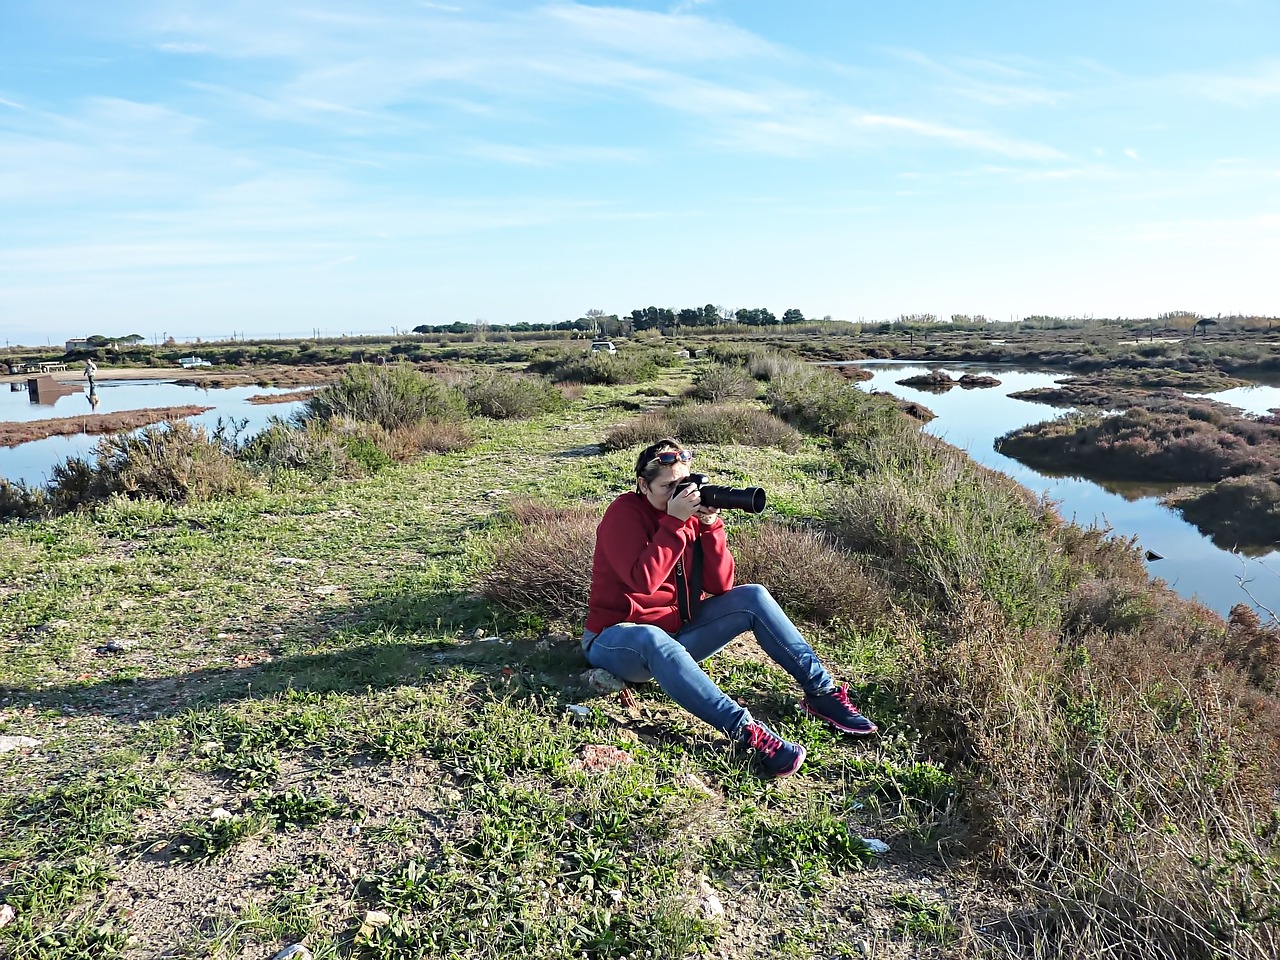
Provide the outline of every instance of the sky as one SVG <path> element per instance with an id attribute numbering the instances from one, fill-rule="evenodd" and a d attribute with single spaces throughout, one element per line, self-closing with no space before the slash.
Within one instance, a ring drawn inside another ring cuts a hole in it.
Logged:
<path id="1" fill-rule="evenodd" d="M 818 0 L 695 0 L 621 3 L 388 0 L 157 0 L 0 0 L 0 340 L 37 344 L 92 334 L 192 338 L 391 332 L 424 323 L 570 321 L 592 308 L 618 314 L 649 305 L 799 308 L 806 316 L 871 321 L 918 313 L 984 315 L 997 321 L 1037 314 L 1146 317 L 1173 310 L 1280 315 L 1280 4 L 1273 0 L 1079 0 L 1069 3 Z"/>

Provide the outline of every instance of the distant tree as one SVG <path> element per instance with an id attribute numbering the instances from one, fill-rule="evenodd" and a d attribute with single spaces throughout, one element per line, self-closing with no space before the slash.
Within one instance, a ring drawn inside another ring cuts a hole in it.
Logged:
<path id="1" fill-rule="evenodd" d="M 694 327 L 703 325 L 703 314 L 701 308 L 682 308 L 677 315 L 677 321 L 680 326 Z"/>
<path id="2" fill-rule="evenodd" d="M 782 318 L 782 323 L 787 324 L 794 324 L 803 323 L 805 319 L 801 311 L 796 308 L 790 308 L 785 311 Z"/>
<path id="3" fill-rule="evenodd" d="M 776 316 L 766 308 L 742 308 L 737 311 L 735 316 L 739 323 L 751 326 L 762 326 L 771 325 L 776 322 Z"/>

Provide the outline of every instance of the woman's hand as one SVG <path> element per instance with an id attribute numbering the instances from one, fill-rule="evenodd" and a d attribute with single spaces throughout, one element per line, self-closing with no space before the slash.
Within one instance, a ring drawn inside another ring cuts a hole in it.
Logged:
<path id="1" fill-rule="evenodd" d="M 696 485 L 691 483 L 672 495 L 667 504 L 667 513 L 682 521 L 686 521 L 699 511 L 701 503 L 699 490 Z"/>
<path id="2" fill-rule="evenodd" d="M 697 514 L 701 523 L 708 526 L 714 523 L 719 513 L 719 508 L 700 505 L 697 511 Z"/>

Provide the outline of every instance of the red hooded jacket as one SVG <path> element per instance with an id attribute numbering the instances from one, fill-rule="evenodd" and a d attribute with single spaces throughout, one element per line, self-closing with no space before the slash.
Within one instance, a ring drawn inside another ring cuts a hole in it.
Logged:
<path id="1" fill-rule="evenodd" d="M 720 595 L 734 586 L 734 560 L 727 547 L 723 523 L 717 518 L 710 524 L 703 524 L 696 515 L 685 522 L 653 506 L 644 495 L 633 492 L 620 495 L 611 503 L 597 529 L 586 630 L 596 633 L 622 622 L 653 624 L 673 635 L 682 627 L 677 596 L 675 566 L 683 557 L 685 570 L 691 569 L 692 545 L 700 539 L 703 553 L 703 595 Z"/>

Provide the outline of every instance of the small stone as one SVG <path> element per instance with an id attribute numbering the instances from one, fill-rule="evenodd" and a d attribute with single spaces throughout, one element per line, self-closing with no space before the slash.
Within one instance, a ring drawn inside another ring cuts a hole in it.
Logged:
<path id="1" fill-rule="evenodd" d="M 594 668 L 583 672 L 581 679 L 584 684 L 599 693 L 605 694 L 619 692 L 626 688 L 625 682 L 609 672 L 601 668 Z"/>
<path id="2" fill-rule="evenodd" d="M 34 749 L 40 746 L 41 742 L 34 738 L 26 736 L 0 736 L 0 754 L 16 750 L 27 750 Z"/>
<path id="3" fill-rule="evenodd" d="M 890 846 L 882 840 L 873 838 L 864 838 L 863 842 L 869 851 L 875 855 L 882 855 L 887 854 L 890 850 Z"/>
<path id="4" fill-rule="evenodd" d="M 104 655 L 111 654 L 117 654 L 125 652 L 130 648 L 130 645 L 119 641 L 109 641 L 106 643 L 98 646 L 95 650 L 98 654 Z"/>
<path id="5" fill-rule="evenodd" d="M 725 908 L 717 893 L 705 877 L 701 877 L 699 883 L 699 891 L 698 895 L 699 905 L 705 918 L 710 920 L 721 919 L 725 914 Z"/>
<path id="6" fill-rule="evenodd" d="M 373 926 L 378 927 L 386 925 L 391 922 L 391 918 L 389 914 L 383 911 L 377 910 L 368 910 L 365 915 L 364 922 Z"/>
<path id="7" fill-rule="evenodd" d="M 710 787 L 699 777 L 692 773 L 687 775 L 685 779 L 686 785 L 695 791 L 707 797 L 712 798 L 716 797 L 715 791 Z"/>
<path id="8" fill-rule="evenodd" d="M 330 595 L 336 593 L 340 587 L 333 585 L 323 585 L 318 587 L 314 588 L 313 593 L 316 595 Z"/>
<path id="9" fill-rule="evenodd" d="M 486 635 L 486 631 L 482 628 L 476 628 L 472 633 L 472 638 L 477 640 L 482 638 Z"/>
<path id="10" fill-rule="evenodd" d="M 301 960 L 312 960 L 312 954 L 306 947 L 299 943 L 287 946 L 272 956 L 271 960 Z"/>
<path id="11" fill-rule="evenodd" d="M 224 820 L 232 818 L 232 814 L 223 807 L 215 807 L 210 813 L 210 819 L 215 820 Z"/>
<path id="12" fill-rule="evenodd" d="M 590 708 L 576 704 L 570 704 L 565 707 L 566 713 L 572 721 L 580 723 L 585 722 L 591 718 L 592 712 Z"/>
<path id="13" fill-rule="evenodd" d="M 4 927 L 16 919 L 16 909 L 9 903 L 0 904 L 0 927 Z"/>
<path id="14" fill-rule="evenodd" d="M 285 556 L 274 558 L 273 562 L 278 565 L 286 566 L 297 565 L 305 565 L 311 562 L 308 560 Z"/>
<path id="15" fill-rule="evenodd" d="M 200 744 L 198 751 L 202 756 L 209 756 L 222 750 L 222 744 L 217 741 L 207 741 Z"/>

